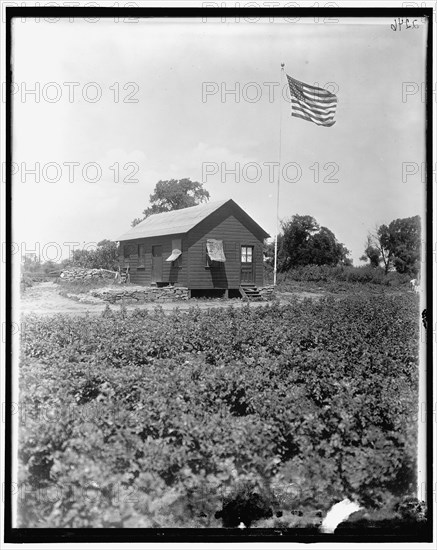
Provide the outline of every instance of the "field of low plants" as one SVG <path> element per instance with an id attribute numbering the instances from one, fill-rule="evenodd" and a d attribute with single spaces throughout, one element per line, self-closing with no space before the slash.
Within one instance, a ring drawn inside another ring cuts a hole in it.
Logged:
<path id="1" fill-rule="evenodd" d="M 20 376 L 19 520 L 22 527 L 205 527 L 236 526 L 242 521 L 253 526 L 289 526 L 314 522 L 335 503 L 347 497 L 358 500 L 366 509 L 388 513 L 406 496 L 414 493 L 416 408 L 419 325 L 418 297 L 406 292 L 402 295 L 350 296 L 339 299 L 295 300 L 286 305 L 270 304 L 256 308 L 249 307 L 164 312 L 158 307 L 153 311 L 105 311 L 101 316 L 79 317 L 60 315 L 49 317 L 26 316 L 23 321 Z M 249 517 L 233 513 L 228 503 L 250 499 Z"/>

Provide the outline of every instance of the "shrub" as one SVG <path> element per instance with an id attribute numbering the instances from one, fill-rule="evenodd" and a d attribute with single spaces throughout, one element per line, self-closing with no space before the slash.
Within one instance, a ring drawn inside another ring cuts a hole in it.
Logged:
<path id="1" fill-rule="evenodd" d="M 386 274 L 382 268 L 373 268 L 369 266 L 356 267 L 348 266 L 323 266 L 311 265 L 294 268 L 283 274 L 278 274 L 278 283 L 288 283 L 293 281 L 304 282 L 329 283 L 342 282 L 366 284 L 370 283 L 378 285 L 397 286 L 408 284 L 410 278 L 406 275 L 393 272 Z"/>

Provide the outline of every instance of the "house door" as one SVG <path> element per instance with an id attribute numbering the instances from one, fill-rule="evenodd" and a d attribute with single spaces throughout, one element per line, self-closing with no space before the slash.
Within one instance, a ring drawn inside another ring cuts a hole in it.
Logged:
<path id="1" fill-rule="evenodd" d="M 162 258 L 162 245 L 156 245 L 152 247 L 152 271 L 151 282 L 162 282 L 162 269 L 163 265 Z"/>
<path id="2" fill-rule="evenodd" d="M 241 246 L 241 275 L 240 279 L 242 284 L 250 284 L 254 282 L 253 256 L 254 248 L 253 246 Z"/>

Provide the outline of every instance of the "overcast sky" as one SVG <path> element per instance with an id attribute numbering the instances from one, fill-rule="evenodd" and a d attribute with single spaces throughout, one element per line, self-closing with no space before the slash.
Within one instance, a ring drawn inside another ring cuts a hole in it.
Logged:
<path id="1" fill-rule="evenodd" d="M 132 23 L 110 19 L 93 22 L 66 19 L 55 22 L 16 19 L 13 28 L 14 93 L 13 118 L 13 159 L 17 172 L 13 180 L 13 240 L 32 251 L 37 241 L 47 256 L 56 256 L 56 249 L 46 244 L 57 242 L 64 257 L 68 256 L 68 242 L 90 243 L 106 238 L 115 239 L 129 229 L 132 219 L 141 215 L 158 180 L 187 177 L 204 183 L 213 200 L 232 198 L 273 236 L 276 217 L 276 170 L 273 177 L 273 163 L 278 163 L 280 110 L 282 102 L 282 165 L 290 164 L 281 181 L 279 216 L 283 220 L 295 214 L 311 215 L 351 250 L 353 261 L 358 265 L 368 230 L 379 224 L 424 213 L 424 187 L 421 164 L 425 159 L 425 104 L 421 93 L 425 76 L 426 23 L 418 19 L 417 28 L 393 30 L 389 19 L 325 21 L 315 18 L 293 22 L 278 18 L 273 21 L 197 20 L 140 20 Z M 280 94 L 280 62 L 286 63 L 286 72 L 298 80 L 328 88 L 338 96 L 336 124 L 328 129 L 291 116 L 291 105 Z M 24 170 L 36 168 L 40 181 Z"/>

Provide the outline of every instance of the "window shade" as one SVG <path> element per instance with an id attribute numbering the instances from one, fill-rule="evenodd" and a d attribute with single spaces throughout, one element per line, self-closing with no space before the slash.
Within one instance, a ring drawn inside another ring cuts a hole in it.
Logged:
<path id="1" fill-rule="evenodd" d="M 221 262 L 225 262 L 226 260 L 223 248 L 223 240 L 209 239 L 207 241 L 207 250 L 210 260 L 215 261 Z"/>

